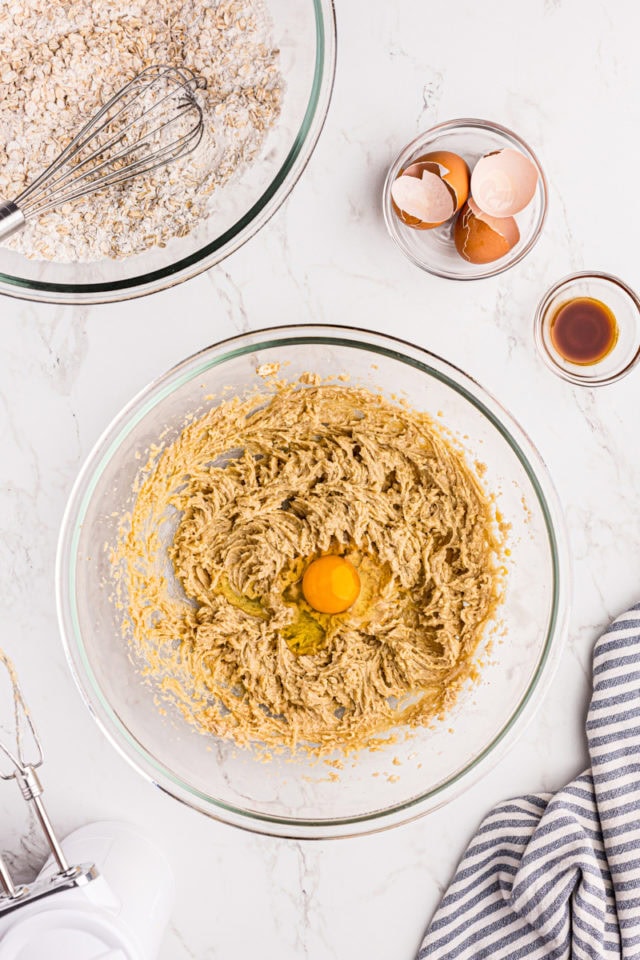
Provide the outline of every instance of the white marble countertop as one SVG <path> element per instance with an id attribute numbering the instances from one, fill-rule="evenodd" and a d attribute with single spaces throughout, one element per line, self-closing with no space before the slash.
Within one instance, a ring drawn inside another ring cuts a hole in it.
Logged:
<path id="1" fill-rule="evenodd" d="M 291 198 L 262 232 L 218 269 L 160 295 L 119 305 L 73 309 L 1 300 L 2 346 L 0 353 L 0 643 L 14 656 L 46 744 L 44 779 L 51 816 L 62 832 L 93 819 L 120 818 L 146 822 L 174 861 L 180 892 L 160 960 L 246 960 L 259 954 L 264 960 L 409 959 L 470 835 L 494 801 L 529 790 L 557 788 L 586 764 L 583 725 L 592 644 L 606 621 L 640 596 L 640 446 L 637 442 L 640 370 L 613 386 L 594 391 L 570 387 L 547 371 L 533 349 L 532 312 L 545 287 L 575 268 L 605 269 L 640 287 L 637 229 L 640 207 L 636 168 L 640 145 L 640 62 L 636 53 L 640 14 L 635 0 L 484 0 L 386 2 L 338 0 L 339 56 L 334 102 L 316 153 Z M 66 667 L 56 624 L 53 577 L 56 539 L 63 508 L 75 474 L 98 434 L 131 395 L 182 357 L 237 331 L 296 321 L 345 322 L 395 333 L 427 347 L 470 372 L 508 407 L 538 445 L 557 486 L 569 530 L 575 585 L 571 628 L 555 679 L 534 721 L 504 760 L 456 802 L 414 824 L 368 838 L 309 844 L 253 836 L 209 821 L 149 787 L 110 747 L 85 711 Z M 522 264 L 498 278 L 460 285 L 427 276 L 404 260 L 386 237 L 378 198 L 386 167 L 401 145 L 432 123 L 458 116 L 487 117 L 514 129 L 537 150 L 550 180 L 551 200 L 547 226 L 537 247 Z M 19 855 L 22 869 L 40 862 L 43 846 L 29 827 L 15 790 L 0 789 L 0 847 Z"/>

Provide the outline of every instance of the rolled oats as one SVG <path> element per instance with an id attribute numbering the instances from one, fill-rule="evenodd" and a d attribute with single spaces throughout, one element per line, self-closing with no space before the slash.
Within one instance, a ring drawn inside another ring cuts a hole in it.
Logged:
<path id="1" fill-rule="evenodd" d="M 207 216 L 208 198 L 243 165 L 255 158 L 267 132 L 279 113 L 282 87 L 278 66 L 280 56 L 270 40 L 270 23 L 260 0 L 39 0 L 0 0 L 0 197 L 12 200 L 52 161 L 93 113 L 133 76 L 151 64 L 182 64 L 204 77 L 205 134 L 196 152 L 171 165 L 45 214 L 9 240 L 8 245 L 31 258 L 70 262 L 125 257 L 187 234 Z"/>

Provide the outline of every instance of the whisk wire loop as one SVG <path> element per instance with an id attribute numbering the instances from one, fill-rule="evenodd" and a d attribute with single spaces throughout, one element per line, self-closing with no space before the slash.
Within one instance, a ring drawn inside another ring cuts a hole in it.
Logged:
<path id="1" fill-rule="evenodd" d="M 15 202 L 26 219 L 39 215 L 60 205 L 150 171 L 191 153 L 201 141 L 204 129 L 203 112 L 195 94 L 196 90 L 204 88 L 205 82 L 186 67 L 159 65 L 149 67 L 136 76 L 111 98 L 88 122 L 54 161 L 16 198 Z"/>

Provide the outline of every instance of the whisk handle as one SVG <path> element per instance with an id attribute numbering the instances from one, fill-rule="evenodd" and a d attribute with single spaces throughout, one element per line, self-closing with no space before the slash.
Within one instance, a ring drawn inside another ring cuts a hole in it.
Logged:
<path id="1" fill-rule="evenodd" d="M 24 227 L 26 220 L 22 211 L 15 202 L 5 202 L 0 204 L 0 240 L 7 238 Z"/>

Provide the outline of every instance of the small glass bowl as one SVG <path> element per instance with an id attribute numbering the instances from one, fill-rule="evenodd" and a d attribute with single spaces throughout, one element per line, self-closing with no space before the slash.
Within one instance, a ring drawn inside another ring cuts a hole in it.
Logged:
<path id="1" fill-rule="evenodd" d="M 548 191 L 545 175 L 533 151 L 513 132 L 497 124 L 479 119 L 456 119 L 438 125 L 417 137 L 402 150 L 389 169 L 383 189 L 383 213 L 388 232 L 406 256 L 422 269 L 434 275 L 450 279 L 461 280 L 483 279 L 499 274 L 522 260 L 532 248 L 540 235 L 547 211 Z M 471 170 L 484 154 L 506 148 L 517 149 L 533 162 L 538 172 L 538 183 L 534 197 L 524 210 L 515 216 L 520 233 L 520 240 L 505 256 L 488 264 L 475 264 L 467 262 L 457 253 L 453 240 L 455 217 L 438 227 L 427 230 L 417 230 L 404 224 L 394 211 L 391 198 L 391 187 L 400 172 L 427 152 L 437 150 L 448 150 L 463 157 Z"/>
<path id="2" fill-rule="evenodd" d="M 568 276 L 551 287 L 542 299 L 537 309 L 534 322 L 536 344 L 543 359 L 549 368 L 559 376 L 572 383 L 587 386 L 603 386 L 624 377 L 640 361 L 640 300 L 637 294 L 620 279 L 612 275 L 596 272 L 579 272 Z M 603 302 L 614 313 L 618 326 L 618 338 L 610 352 L 600 360 L 591 364 L 578 364 L 567 360 L 555 349 L 550 332 L 553 319 L 562 305 L 579 297 L 589 297 Z"/>

